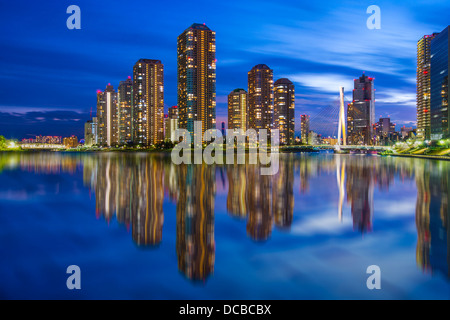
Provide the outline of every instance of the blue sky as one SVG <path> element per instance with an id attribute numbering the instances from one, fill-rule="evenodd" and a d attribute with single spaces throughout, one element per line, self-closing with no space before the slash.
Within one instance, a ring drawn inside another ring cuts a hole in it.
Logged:
<path id="1" fill-rule="evenodd" d="M 161 59 L 165 66 L 165 108 L 177 104 L 176 51 L 176 37 L 193 23 L 205 23 L 216 32 L 217 50 L 217 121 L 226 121 L 226 97 L 234 88 L 247 88 L 247 72 L 256 64 L 265 63 L 274 70 L 274 78 L 288 77 L 296 84 L 296 128 L 300 126 L 299 115 L 306 113 L 311 115 L 313 129 L 321 130 L 324 124 L 319 124 L 319 115 L 328 114 L 322 109 L 331 108 L 337 104 L 339 86 L 345 86 L 347 100 L 351 100 L 352 80 L 364 73 L 375 78 L 376 98 L 376 116 L 390 116 L 397 125 L 415 125 L 416 117 L 415 100 L 416 44 L 420 36 L 443 30 L 450 22 L 448 15 L 450 5 L 449 1 L 333 1 L 192 1 L 80 1 L 29 1 L 18 0 L 0 3 L 0 134 L 12 138 L 31 137 L 38 134 L 53 135 L 83 135 L 83 123 L 89 119 L 90 110 L 96 108 L 96 91 L 111 83 L 116 89 L 119 82 L 131 75 L 134 63 L 140 58 Z M 67 7 L 74 4 L 81 8 L 81 30 L 67 30 Z M 369 5 L 378 5 L 381 10 L 381 30 L 369 30 L 365 24 L 370 15 L 365 12 Z"/>

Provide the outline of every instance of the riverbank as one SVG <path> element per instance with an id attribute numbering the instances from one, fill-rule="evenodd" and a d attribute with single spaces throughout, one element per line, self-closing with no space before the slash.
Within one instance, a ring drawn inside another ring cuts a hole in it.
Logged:
<path id="1" fill-rule="evenodd" d="M 403 157 L 424 159 L 435 160 L 443 160 L 450 161 L 450 149 L 442 147 L 435 147 L 437 146 L 432 147 L 416 146 L 416 147 L 412 146 L 408 148 L 394 148 L 394 150 L 387 153 L 381 155 L 388 156 L 392 156 Z"/>
<path id="2" fill-rule="evenodd" d="M 135 153 L 171 153 L 173 149 L 155 148 L 92 148 L 84 148 L 62 149 L 47 149 L 43 148 L 29 149 L 19 149 L 8 149 L 0 150 L 0 152 L 49 152 L 72 153 L 95 153 L 112 152 Z M 288 153 L 309 152 L 313 153 L 318 152 L 325 149 L 321 149 L 313 146 L 292 146 L 290 147 L 280 147 L 279 150 L 280 153 Z M 187 149 L 185 151 L 194 152 L 194 149 Z M 245 153 L 249 153 L 249 149 L 245 148 Z M 226 148 L 224 148 L 222 152 L 226 153 Z M 268 147 L 268 151 L 270 152 L 270 147 Z M 205 148 L 202 149 L 204 152 Z"/>
<path id="3" fill-rule="evenodd" d="M 450 161 L 450 157 L 448 156 L 429 155 L 425 155 L 409 154 L 391 154 L 386 156 L 402 157 L 413 158 L 417 158 L 433 160 L 441 160 Z"/>

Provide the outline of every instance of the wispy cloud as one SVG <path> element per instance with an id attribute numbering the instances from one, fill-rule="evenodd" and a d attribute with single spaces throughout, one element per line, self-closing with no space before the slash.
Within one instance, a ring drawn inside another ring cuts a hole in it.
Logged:
<path id="1" fill-rule="evenodd" d="M 410 106 L 415 108 L 416 106 L 416 93 L 406 92 L 404 90 L 390 89 L 382 89 L 384 90 L 379 90 L 380 94 L 376 97 L 377 102 L 381 102 L 381 103 L 401 105 Z"/>
<path id="2" fill-rule="evenodd" d="M 347 76 L 340 74 L 326 74 L 302 73 L 297 74 L 283 75 L 292 81 L 305 87 L 309 87 L 322 92 L 332 93 L 335 95 L 330 95 L 329 97 L 339 96 L 339 87 L 344 86 L 342 87 L 347 88 L 350 92 L 353 87 L 353 83 L 352 79 Z"/>
<path id="3" fill-rule="evenodd" d="M 247 48 L 251 51 L 261 53 L 286 56 L 297 59 L 338 67 L 345 67 L 356 70 L 377 72 L 404 77 L 409 80 L 416 69 L 407 64 L 414 64 L 416 44 L 421 35 L 429 30 L 429 25 L 424 25 L 410 17 L 404 7 L 391 5 L 382 7 L 382 28 L 378 30 L 369 30 L 366 26 L 366 20 L 368 16 L 363 5 L 336 8 L 319 16 L 299 21 L 292 25 L 267 25 L 261 33 L 265 44 Z"/>

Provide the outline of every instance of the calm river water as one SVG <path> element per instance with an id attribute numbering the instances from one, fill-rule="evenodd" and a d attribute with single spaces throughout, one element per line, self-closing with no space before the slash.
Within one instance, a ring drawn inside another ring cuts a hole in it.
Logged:
<path id="1" fill-rule="evenodd" d="M 450 299 L 450 162 L 366 155 L 302 154 L 281 154 L 278 175 L 262 176 L 257 165 L 173 165 L 166 154 L 106 153 L 79 154 L 42 152 L 38 153 L 0 153 L 0 298 L 79 299 Z M 75 264 L 81 268 L 81 290 L 68 290 L 66 268 Z M 381 290 L 367 289 L 367 267 L 377 264 L 381 271 Z"/>

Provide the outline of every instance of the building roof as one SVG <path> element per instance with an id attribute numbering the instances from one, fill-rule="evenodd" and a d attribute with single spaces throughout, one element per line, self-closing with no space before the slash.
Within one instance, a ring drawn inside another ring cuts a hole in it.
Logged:
<path id="1" fill-rule="evenodd" d="M 284 84 L 289 84 L 289 85 L 293 84 L 289 79 L 285 78 L 281 78 L 275 81 L 275 85 Z"/>
<path id="2" fill-rule="evenodd" d="M 210 31 L 210 27 L 209 29 L 204 22 L 203 24 L 197 23 L 195 23 L 191 25 L 188 29 L 203 30 Z"/>
<path id="3" fill-rule="evenodd" d="M 141 63 L 156 64 L 161 64 L 161 60 L 147 59 L 140 59 L 135 63 Z"/>
<path id="4" fill-rule="evenodd" d="M 252 69 L 252 70 L 259 69 L 265 69 L 272 70 L 265 64 L 257 64 L 259 65 L 255 65 Z"/>

